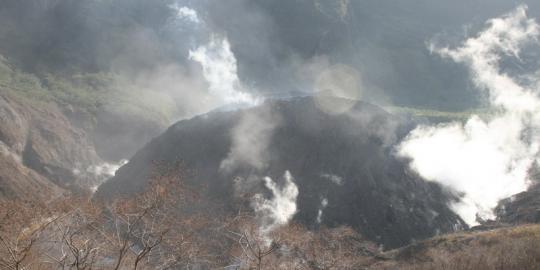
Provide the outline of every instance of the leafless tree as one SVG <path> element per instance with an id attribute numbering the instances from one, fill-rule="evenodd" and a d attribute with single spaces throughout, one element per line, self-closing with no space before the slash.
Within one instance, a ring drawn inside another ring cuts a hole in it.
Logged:
<path id="1" fill-rule="evenodd" d="M 31 259 L 37 255 L 34 247 L 48 226 L 55 222 L 59 218 L 56 216 L 48 216 L 45 212 L 43 207 L 39 205 L 20 201 L 9 201 L 0 203 L 0 210 L 2 216 L 0 220 L 0 268 L 12 270 L 26 269 L 36 262 Z"/>
<path id="2" fill-rule="evenodd" d="M 297 224 L 288 225 L 271 232 L 262 233 L 254 213 L 247 209 L 231 215 L 206 201 L 201 202 L 199 193 L 184 183 L 181 172 L 160 169 L 145 190 L 128 198 L 119 198 L 113 201 L 96 201 L 81 195 L 58 198 L 54 203 L 38 204 L 16 201 L 0 202 L 0 269 L 16 270 L 23 269 L 73 269 L 80 270 L 103 269 L 190 269 L 194 267 L 217 268 L 229 265 L 242 269 L 262 270 L 267 269 L 311 269 L 316 270 L 357 269 L 367 264 L 364 258 L 369 258 L 369 249 L 362 245 L 364 240 L 349 228 L 322 229 L 313 232 Z"/>

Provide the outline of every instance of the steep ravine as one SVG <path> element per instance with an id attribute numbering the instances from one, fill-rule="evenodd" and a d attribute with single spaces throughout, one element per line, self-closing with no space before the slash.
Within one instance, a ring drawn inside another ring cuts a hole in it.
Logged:
<path id="1" fill-rule="evenodd" d="M 57 105 L 51 102 L 32 101 L 12 94 L 0 88 L 0 197 L 9 198 L 36 199 L 43 199 L 56 196 L 66 191 L 82 191 L 95 184 L 99 178 L 87 169 L 102 162 L 96 153 L 93 145 L 86 134 L 82 129 L 73 126 Z"/>

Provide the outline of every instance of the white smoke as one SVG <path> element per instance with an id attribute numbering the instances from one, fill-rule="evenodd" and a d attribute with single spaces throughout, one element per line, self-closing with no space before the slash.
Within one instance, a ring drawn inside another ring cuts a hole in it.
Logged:
<path id="1" fill-rule="evenodd" d="M 245 90 L 241 83 L 237 74 L 237 62 L 235 57 L 231 50 L 229 42 L 226 38 L 221 39 L 213 36 L 208 44 L 201 46 L 194 50 L 189 52 L 189 58 L 194 61 L 199 63 L 202 67 L 204 77 L 208 83 L 211 94 L 218 96 L 227 104 L 243 104 L 252 106 L 258 104 L 259 100 Z"/>
<path id="2" fill-rule="evenodd" d="M 172 6 L 171 6 L 177 13 L 177 18 L 182 19 L 184 19 L 194 23 L 197 24 L 201 22 L 196 11 L 193 9 L 185 6 L 181 6 L 177 4 Z"/>
<path id="3" fill-rule="evenodd" d="M 474 115 L 464 123 L 456 122 L 434 126 L 421 126 L 412 131 L 397 149 L 399 155 L 411 159 L 410 167 L 428 180 L 436 181 L 457 191 L 463 195 L 462 200 L 452 205 L 453 209 L 470 225 L 477 224 L 476 215 L 484 218 L 494 218 L 493 210 L 499 200 L 525 190 L 529 184 L 528 171 L 538 155 L 540 138 L 540 100 L 538 96 L 538 85 L 527 84 L 501 71 L 500 64 L 504 57 L 513 57 L 519 60 L 520 51 L 524 46 L 536 41 L 540 33 L 538 23 L 526 16 L 527 6 L 519 6 L 516 10 L 499 18 L 489 20 L 486 28 L 475 37 L 469 38 L 458 48 L 439 48 L 431 46 L 431 50 L 441 56 L 466 65 L 470 69 L 475 85 L 489 97 L 489 104 L 496 112 L 487 119 Z M 534 73 L 529 76 L 539 75 Z"/>
<path id="4" fill-rule="evenodd" d="M 321 204 L 318 211 L 316 222 L 319 224 L 322 222 L 322 218 L 324 209 L 326 208 L 328 204 L 328 200 L 327 198 L 323 198 L 321 201 Z"/>
<path id="5" fill-rule="evenodd" d="M 241 166 L 248 166 L 256 169 L 261 170 L 267 167 L 269 158 L 268 147 L 275 129 L 281 121 L 281 117 L 272 111 L 270 106 L 264 106 L 255 111 L 246 111 L 243 115 L 238 124 L 233 128 L 231 136 L 232 138 L 232 143 L 230 151 L 227 157 L 221 162 L 220 169 L 225 172 L 229 172 Z"/>
<path id="6" fill-rule="evenodd" d="M 169 122 L 173 122 L 206 113 L 217 108 L 235 108 L 256 105 L 259 99 L 253 96 L 242 84 L 238 76 L 237 60 L 226 37 L 221 37 L 215 34 L 212 29 L 199 14 L 196 9 L 176 3 L 169 6 L 175 15 L 175 20 L 171 21 L 170 27 L 178 28 L 185 34 L 184 38 L 193 46 L 188 52 L 188 63 L 183 64 L 173 63 L 162 64 L 151 70 L 135 74 L 127 74 L 129 79 L 115 88 L 122 89 L 129 89 L 134 99 L 139 100 L 142 95 L 142 100 L 150 105 L 157 105 L 154 111 L 165 112 L 170 117 Z M 144 43 L 152 43 L 156 38 L 144 36 Z"/>
<path id="7" fill-rule="evenodd" d="M 90 188 L 94 193 L 98 189 L 100 184 L 104 182 L 108 179 L 114 176 L 117 170 L 124 165 L 128 163 L 128 162 L 129 161 L 124 159 L 116 163 L 111 163 L 105 162 L 97 165 L 93 165 L 87 168 L 86 172 L 94 176 L 98 181 L 97 185 L 96 185 Z"/>
<path id="8" fill-rule="evenodd" d="M 298 188 L 294 182 L 293 178 L 289 171 L 285 171 L 284 178 L 284 184 L 280 187 L 269 177 L 264 178 L 265 187 L 269 189 L 272 194 L 272 199 L 265 199 L 261 194 L 257 194 L 253 197 L 252 206 L 255 212 L 260 220 L 261 224 L 260 230 L 262 235 L 266 235 L 281 226 L 288 224 L 297 211 L 297 207 L 296 202 L 299 192 Z"/>
<path id="9" fill-rule="evenodd" d="M 150 119 L 159 121 L 163 126 L 226 106 L 230 108 L 251 105 L 255 105 L 256 100 L 241 83 L 237 74 L 237 61 L 226 38 L 218 38 L 212 31 L 212 27 L 208 25 L 196 10 L 178 3 L 170 5 L 171 11 L 175 16 L 169 23 L 167 27 L 177 28 L 182 35 L 182 46 L 192 46 L 188 52 L 189 58 L 185 64 L 174 61 L 157 62 L 153 58 L 161 44 L 153 31 L 140 30 L 127 33 L 131 41 L 113 61 L 114 78 L 108 86 L 115 91 L 107 91 L 108 97 L 105 106 L 106 111 L 117 112 L 132 111 L 146 116 Z M 149 59 L 155 64 L 148 68 L 140 69 L 133 65 L 133 59 Z M 120 100 L 124 103 L 119 106 L 115 100 Z M 179 51 L 183 53 L 187 47 L 181 47 Z"/>
<path id="10" fill-rule="evenodd" d="M 238 76 L 238 72 L 237 61 L 226 38 L 221 38 L 212 34 L 209 42 L 194 49 L 189 51 L 189 59 L 199 64 L 202 68 L 202 74 L 208 85 L 208 93 L 215 101 L 216 99 L 223 105 L 227 105 L 230 107 L 254 106 L 260 103 L 262 100 L 250 94 L 242 84 Z M 241 165 L 250 166 L 256 169 L 262 169 L 266 166 L 267 160 L 266 150 L 272 134 L 278 120 L 269 112 L 263 110 L 261 113 L 249 114 L 244 114 L 237 126 L 232 131 L 232 144 L 231 149 L 228 155 L 222 162 L 219 169 L 227 173 Z M 197 12 L 188 8 L 177 8 L 179 16 L 188 15 L 197 19 L 199 23 L 204 24 L 204 22 L 198 20 Z"/>
<path id="11" fill-rule="evenodd" d="M 117 163 L 111 163 L 105 162 L 98 165 L 94 165 L 87 168 L 87 172 L 97 176 L 101 176 L 110 177 L 114 176 L 117 170 L 122 166 L 128 163 L 128 160 L 123 159 L 125 160 L 122 160 Z"/>
<path id="12" fill-rule="evenodd" d="M 339 186 L 342 186 L 343 184 L 343 178 L 337 175 L 333 174 L 325 173 L 321 173 L 320 176 Z"/>

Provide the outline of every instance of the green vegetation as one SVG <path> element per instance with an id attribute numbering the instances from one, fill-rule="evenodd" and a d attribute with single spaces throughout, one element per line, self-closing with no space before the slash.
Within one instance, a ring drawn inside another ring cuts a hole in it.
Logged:
<path id="1" fill-rule="evenodd" d="M 450 111 L 441 111 L 430 109 L 417 108 L 394 106 L 388 106 L 383 108 L 392 113 L 400 115 L 409 115 L 417 117 L 420 117 L 442 121 L 464 121 L 473 115 L 477 115 L 483 118 L 488 117 L 494 113 L 494 111 L 490 109 L 486 108 L 462 111 L 458 111 L 454 112 Z"/>
<path id="2" fill-rule="evenodd" d="M 54 101 L 62 106 L 72 106 L 93 114 L 102 110 L 106 110 L 112 113 L 165 124 L 169 123 L 172 119 L 176 109 L 173 100 L 165 94 L 161 94 L 155 89 L 148 89 L 116 74 L 110 73 L 88 73 L 65 76 L 50 73 L 38 76 L 21 71 L 13 67 L 5 58 L 0 55 L 0 91 L 10 91 L 16 95 L 33 101 L 44 102 Z M 489 117 L 494 111 L 487 109 L 479 109 L 463 111 L 441 111 L 429 109 L 395 106 L 386 106 L 385 109 L 391 113 L 426 118 L 437 121 L 464 121 L 474 114 L 483 117 Z"/>
<path id="3" fill-rule="evenodd" d="M 167 95 L 139 87 L 134 83 L 125 80 L 118 75 L 110 73 L 89 73 L 66 76 L 51 73 L 36 75 L 24 72 L 14 67 L 5 58 L 0 55 L 0 91 L 7 91 L 16 97 L 25 99 L 25 101 L 42 103 L 55 102 L 63 107 L 73 107 L 92 114 L 102 111 L 107 111 L 114 114 L 161 123 L 168 123 L 172 118 L 175 111 L 174 103 Z"/>
<path id="4" fill-rule="evenodd" d="M 39 79 L 35 76 L 22 72 L 18 71 L 12 67 L 4 57 L 0 56 L 0 87 L 2 90 L 9 91 L 19 96 L 29 97 L 33 100 L 40 101 L 50 101 L 54 98 L 49 92 L 44 89 Z"/>

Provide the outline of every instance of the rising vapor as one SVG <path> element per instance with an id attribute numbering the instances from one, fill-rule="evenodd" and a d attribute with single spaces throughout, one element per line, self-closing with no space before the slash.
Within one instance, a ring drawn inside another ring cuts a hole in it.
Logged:
<path id="1" fill-rule="evenodd" d="M 398 155 L 409 158 L 411 168 L 428 180 L 438 182 L 456 191 L 462 197 L 460 201 L 453 203 L 452 208 L 470 225 L 477 224 L 477 216 L 484 219 L 494 218 L 493 209 L 501 199 L 525 190 L 529 183 L 528 172 L 538 157 L 540 137 L 540 100 L 538 96 L 538 85 L 528 84 L 516 76 L 503 72 L 501 66 L 504 58 L 513 58 L 519 61 L 520 53 L 524 46 L 532 44 L 537 45 L 540 28 L 534 19 L 527 18 L 527 6 L 520 6 L 515 10 L 499 18 L 488 20 L 486 28 L 475 37 L 469 38 L 456 48 L 442 47 L 431 45 L 430 49 L 442 57 L 466 65 L 470 71 L 474 84 L 488 99 L 488 103 L 495 113 L 485 118 L 473 114 L 465 123 L 456 122 L 434 126 L 420 126 L 411 132 L 397 147 Z M 533 73 L 526 76 L 539 76 Z M 533 81 L 539 78 L 529 78 Z"/>
<path id="2" fill-rule="evenodd" d="M 181 6 L 177 4 L 170 7 L 175 10 L 178 18 L 187 20 L 197 24 L 201 22 L 196 11 L 193 9 L 185 6 Z"/>
<path id="3" fill-rule="evenodd" d="M 209 85 L 209 92 L 219 97 L 227 104 L 257 105 L 258 101 L 254 96 L 244 90 L 237 74 L 237 62 L 235 57 L 231 50 L 229 42 L 226 38 L 221 39 L 216 37 L 212 37 L 209 43 L 189 52 L 189 58 L 194 61 L 198 62 L 202 66 L 203 74 Z"/>
<path id="4" fill-rule="evenodd" d="M 91 192 L 96 192 L 99 187 L 99 185 L 106 181 L 108 179 L 115 176 L 116 171 L 121 167 L 129 162 L 125 159 L 115 163 L 103 162 L 103 163 L 95 165 L 89 166 L 86 171 L 88 173 L 94 176 L 98 181 L 95 185 L 91 187 Z"/>
<path id="5" fill-rule="evenodd" d="M 323 212 L 324 210 L 328 205 L 328 199 L 326 198 L 322 198 L 321 201 L 320 207 L 319 207 L 317 216 L 316 221 L 317 224 L 321 224 L 323 216 Z"/>
<path id="6" fill-rule="evenodd" d="M 280 187 L 269 177 L 265 177 L 264 180 L 265 187 L 272 193 L 272 199 L 266 199 L 260 194 L 255 195 L 252 202 L 252 206 L 260 221 L 261 226 L 260 231 L 263 236 L 267 235 L 278 227 L 285 225 L 289 222 L 297 211 L 297 207 L 296 202 L 299 192 L 297 185 L 295 184 L 292 176 L 289 171 L 286 171 L 284 175 L 284 183 L 282 187 Z"/>
<path id="7" fill-rule="evenodd" d="M 231 137 L 232 143 L 230 151 L 227 156 L 220 164 L 220 170 L 226 173 L 230 172 L 239 167 L 249 167 L 258 170 L 265 169 L 268 165 L 269 159 L 268 148 L 275 129 L 281 121 L 281 117 L 270 109 L 270 107 L 266 106 L 256 111 L 249 111 L 245 112 L 239 122 L 232 130 Z"/>

